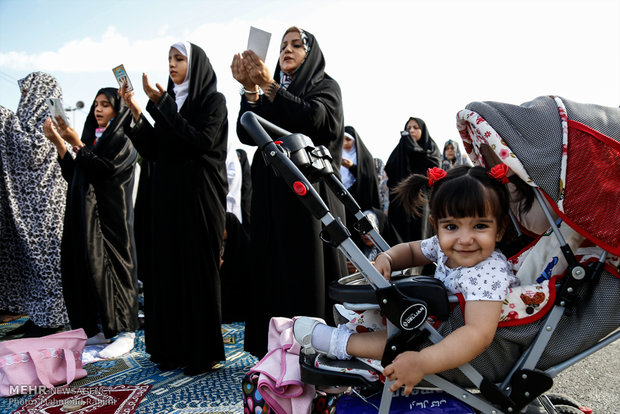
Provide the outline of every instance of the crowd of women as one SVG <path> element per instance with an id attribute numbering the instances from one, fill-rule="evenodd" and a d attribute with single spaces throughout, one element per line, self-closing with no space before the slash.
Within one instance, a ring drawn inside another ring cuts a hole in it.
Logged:
<path id="1" fill-rule="evenodd" d="M 272 316 L 312 315 L 322 317 L 332 314 L 326 291 L 327 284 L 355 270 L 336 249 L 320 242 L 321 223 L 312 217 L 256 151 L 251 164 L 243 150 L 231 151 L 245 173 L 235 214 L 227 201 L 231 176 L 226 101 L 217 88 L 217 79 L 206 53 L 196 44 L 180 41 L 169 48 L 169 77 L 166 89 L 143 74 L 142 85 L 149 100 L 145 108 L 153 122 L 149 121 L 129 88 L 101 88 L 95 96 L 81 135 L 59 117 L 50 119 L 45 98 L 61 96 L 61 88 L 52 76 L 36 71 L 20 81 L 22 96 L 16 114 L 0 106 L 0 238 L 0 286 L 0 309 L 4 320 L 29 314 L 28 322 L 8 334 L 40 337 L 67 327 L 84 328 L 91 344 L 111 342 L 99 354 L 108 359 L 132 350 L 138 322 L 138 284 L 143 283 L 146 350 L 163 371 L 182 367 L 188 376 L 208 371 L 225 358 L 220 324 L 228 319 L 246 321 L 245 349 L 259 358 L 266 353 L 268 324 Z M 389 191 L 405 178 L 441 165 L 446 169 L 469 161 L 460 154 L 456 141 L 447 141 L 443 156 L 423 120 L 411 116 L 386 164 L 371 155 L 355 128 L 345 125 L 341 91 L 337 82 L 324 72 L 326 62 L 315 36 L 294 26 L 285 31 L 274 73 L 251 49 L 232 57 L 231 74 L 242 86 L 239 117 L 248 110 L 287 130 L 302 133 L 329 150 L 334 170 L 389 244 L 425 238 L 431 230 L 426 217 L 414 218 Z M 355 221 L 322 182 L 316 188 L 334 214 L 352 227 Z M 372 260 L 376 254 L 369 240 L 357 235 L 356 242 Z M 254 140 L 237 121 L 236 132 L 242 144 L 254 145 Z"/>

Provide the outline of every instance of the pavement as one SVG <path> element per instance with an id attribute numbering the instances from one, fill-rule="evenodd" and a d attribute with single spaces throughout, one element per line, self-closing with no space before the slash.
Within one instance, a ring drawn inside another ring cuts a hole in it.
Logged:
<path id="1" fill-rule="evenodd" d="M 620 414 L 620 340 L 618 340 L 558 374 L 554 379 L 554 385 L 550 392 L 563 394 L 573 398 L 584 406 L 592 409 L 594 414 Z"/>

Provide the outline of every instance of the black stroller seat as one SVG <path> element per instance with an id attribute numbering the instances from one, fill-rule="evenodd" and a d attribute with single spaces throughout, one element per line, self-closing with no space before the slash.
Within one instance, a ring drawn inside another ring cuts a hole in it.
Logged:
<path id="1" fill-rule="evenodd" d="M 391 277 L 393 284 L 403 299 L 410 301 L 411 305 L 424 304 L 429 315 L 440 321 L 446 320 L 450 312 L 450 305 L 446 289 L 442 282 L 434 277 L 421 275 L 411 276 L 395 276 Z M 365 389 L 380 389 L 383 384 L 370 381 L 363 376 L 353 373 L 329 371 L 315 366 L 317 354 L 300 352 L 301 378 L 304 382 L 326 387 L 357 387 Z M 378 296 L 381 296 L 380 290 L 374 290 L 358 272 L 333 282 L 329 285 L 328 292 L 331 299 L 351 304 L 364 304 L 364 307 L 378 307 Z M 330 365 L 335 368 L 345 369 L 351 372 L 374 369 L 358 359 L 352 359 L 346 361 L 330 360 Z M 409 347 L 415 347 L 428 336 L 424 332 L 411 329 Z"/>
<path id="2" fill-rule="evenodd" d="M 428 313 L 440 320 L 444 320 L 449 316 L 450 308 L 447 292 L 442 282 L 431 276 L 417 275 L 415 276 L 393 277 L 392 282 L 403 295 L 415 300 L 420 300 L 427 303 Z M 328 292 L 330 298 L 337 301 L 356 303 L 363 303 L 372 304 L 377 303 L 377 292 L 367 283 L 358 283 L 357 280 L 366 280 L 360 279 L 359 272 L 349 276 L 333 282 L 329 285 Z"/>

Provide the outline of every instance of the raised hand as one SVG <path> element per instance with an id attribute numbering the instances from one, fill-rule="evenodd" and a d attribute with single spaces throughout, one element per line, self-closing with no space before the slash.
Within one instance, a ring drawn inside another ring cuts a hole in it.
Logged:
<path id="1" fill-rule="evenodd" d="M 128 91 L 128 86 L 126 81 L 121 88 L 119 88 L 118 92 L 121 98 L 125 104 L 130 110 L 135 121 L 139 120 L 141 113 L 141 109 L 134 99 L 135 91 Z"/>
<path id="2" fill-rule="evenodd" d="M 256 54 L 256 53 L 250 50 L 247 50 L 242 53 L 242 63 L 252 82 L 260 86 L 264 91 L 273 80 L 270 71 L 261 59 Z"/>
<path id="3" fill-rule="evenodd" d="M 150 84 L 146 73 L 144 73 L 142 78 L 143 82 L 143 87 L 144 91 L 148 98 L 156 104 L 159 102 L 166 91 L 159 83 L 156 83 L 156 89 Z"/>
<path id="4" fill-rule="evenodd" d="M 51 141 L 54 145 L 61 143 L 61 144 L 64 142 L 62 138 L 55 129 L 52 121 L 50 117 L 44 121 L 43 128 L 43 130 L 45 137 Z"/>
<path id="5" fill-rule="evenodd" d="M 231 66 L 231 71 L 233 76 L 235 80 L 242 84 L 245 89 L 251 91 L 257 90 L 257 84 L 251 80 L 250 76 L 243 64 L 243 61 L 240 54 L 235 54 L 232 61 Z"/>
<path id="6" fill-rule="evenodd" d="M 66 124 L 62 117 L 56 116 L 54 120 L 56 127 L 60 136 L 72 146 L 76 146 L 81 144 L 81 141 L 76 131 L 71 127 Z"/>
<path id="7" fill-rule="evenodd" d="M 65 145 L 64 141 L 55 128 L 51 118 L 49 118 L 44 121 L 43 127 L 43 131 L 45 136 L 56 148 L 60 158 L 64 158 L 67 151 Z"/>

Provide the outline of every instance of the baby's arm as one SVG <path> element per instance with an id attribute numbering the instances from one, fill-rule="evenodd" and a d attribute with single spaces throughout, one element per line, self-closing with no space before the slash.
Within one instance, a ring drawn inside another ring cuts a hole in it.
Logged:
<path id="1" fill-rule="evenodd" d="M 414 242 L 401 243 L 392 247 L 385 252 L 385 254 L 380 254 L 376 257 L 374 265 L 383 276 L 388 280 L 392 271 L 405 269 L 410 267 L 423 265 L 431 263 L 423 254 L 421 248 L 421 241 L 412 241 Z"/>
<path id="2" fill-rule="evenodd" d="M 498 301 L 467 301 L 465 309 L 465 325 L 451 333 L 438 343 L 428 347 L 418 352 L 414 351 L 408 351 L 398 355 L 391 364 L 384 369 L 384 375 L 391 380 L 395 381 L 389 390 L 395 391 L 404 385 L 406 396 L 411 392 L 413 387 L 423 379 L 424 375 L 437 373 L 460 366 L 472 360 L 486 349 L 491 343 L 494 337 L 501 312 L 502 302 Z"/>

